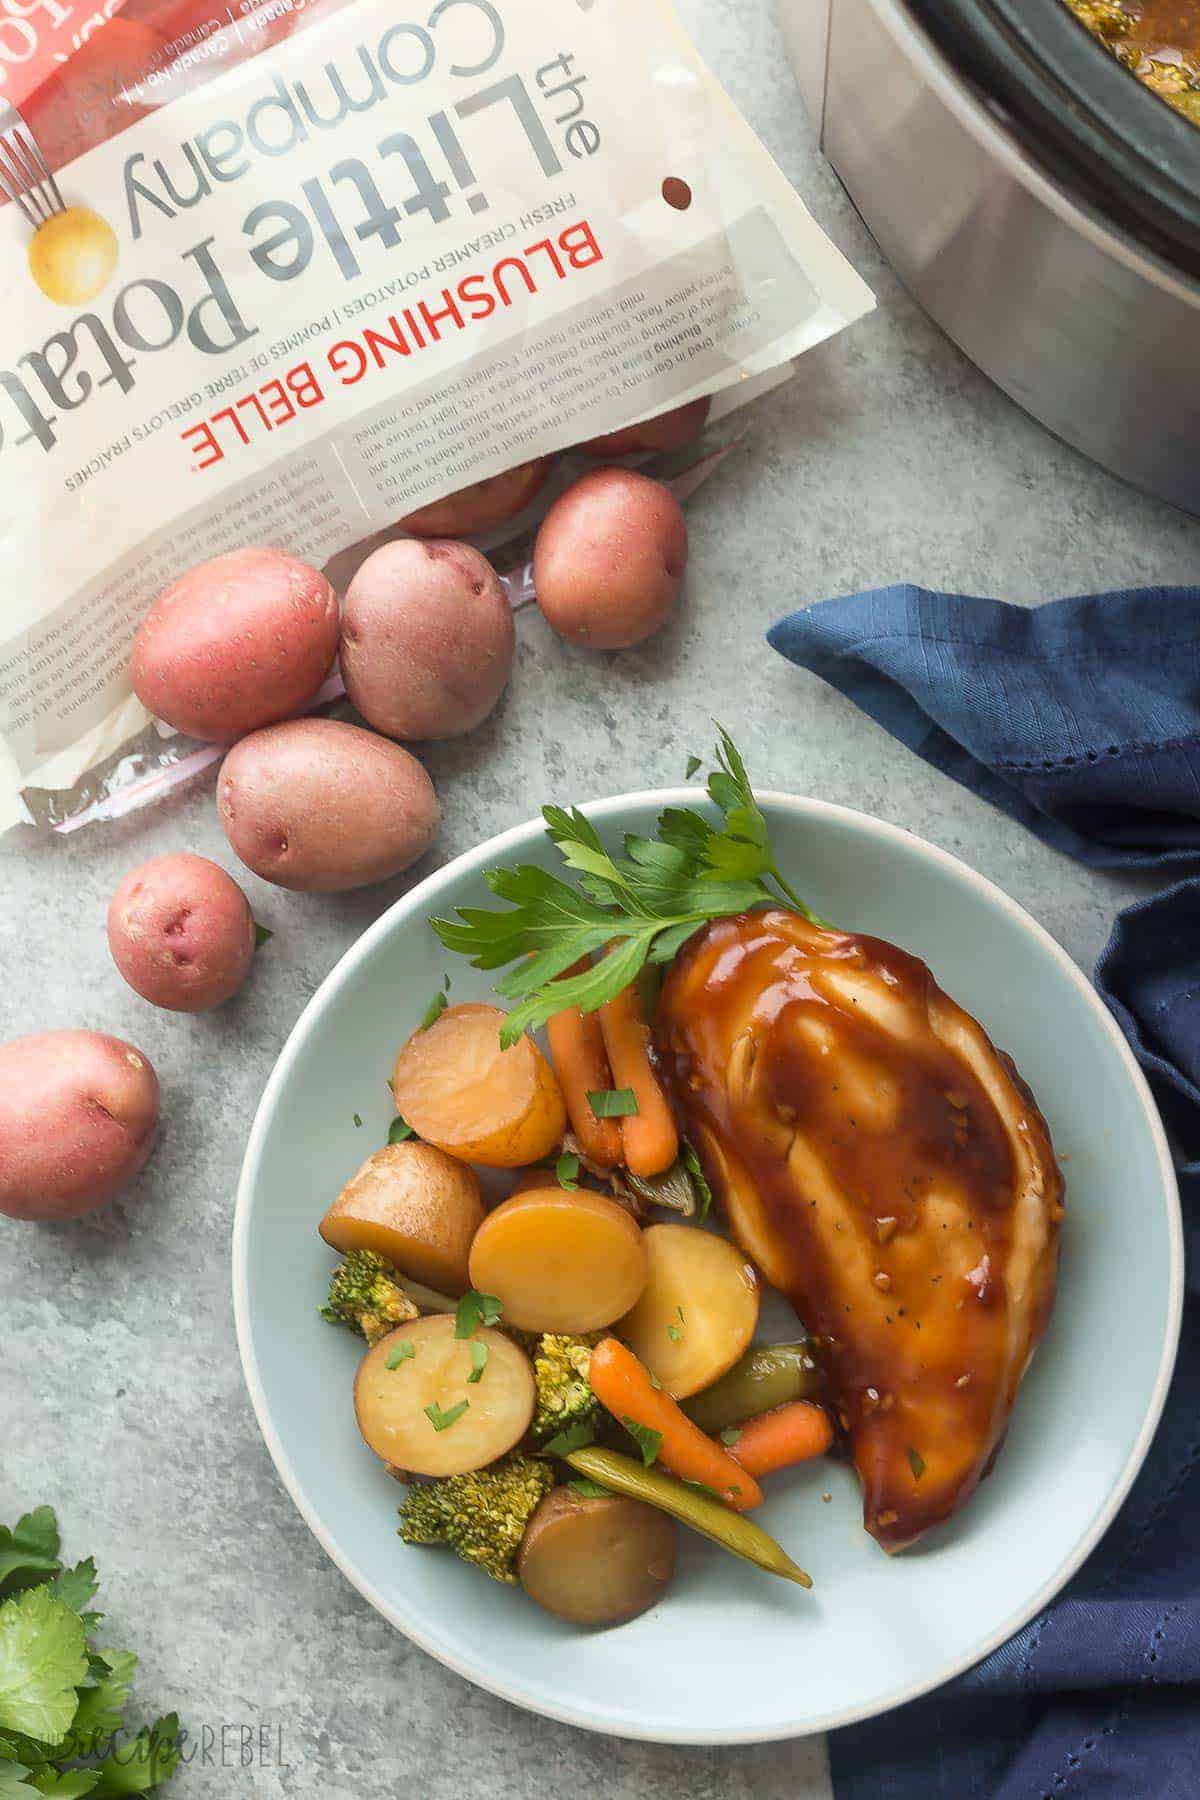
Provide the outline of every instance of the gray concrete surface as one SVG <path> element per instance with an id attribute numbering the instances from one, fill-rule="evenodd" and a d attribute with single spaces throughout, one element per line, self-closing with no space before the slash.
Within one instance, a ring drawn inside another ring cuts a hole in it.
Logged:
<path id="1" fill-rule="evenodd" d="M 246 1793 L 365 1800 L 410 1790 L 426 1800 L 584 1791 L 615 1796 L 814 1800 L 829 1792 L 823 1745 L 814 1742 L 727 1751 L 673 1749 L 609 1741 L 540 1721 L 472 1689 L 391 1633 L 324 1558 L 278 1484 L 243 1392 L 230 1311 L 228 1248 L 236 1176 L 252 1110 L 286 1033 L 321 976 L 403 884 L 332 899 L 286 895 L 247 878 L 257 913 L 276 933 L 247 992 L 218 1015 L 190 1020 L 153 1012 L 120 983 L 106 955 L 102 919 L 115 880 L 135 859 L 185 845 L 232 865 L 206 787 L 155 814 L 51 844 L 22 832 L 0 844 L 0 1037 L 74 1023 L 114 1030 L 144 1045 L 164 1081 L 164 1132 L 148 1173 L 128 1199 L 88 1222 L 52 1231 L 0 1222 L 0 1519 L 44 1499 L 58 1506 L 74 1555 L 97 1555 L 112 1638 L 143 1653 L 138 1698 L 145 1711 L 170 1705 L 215 1735 L 207 1768 L 198 1760 L 173 1789 L 184 1800 Z M 635 654 L 588 658 L 557 641 L 534 612 L 521 614 L 516 678 L 496 718 L 475 736 L 429 754 L 447 820 L 437 855 L 446 858 L 530 814 L 537 804 L 678 781 L 714 710 L 733 728 L 760 783 L 848 802 L 914 829 L 958 854 L 1019 898 L 1089 969 L 1126 888 L 1073 867 L 895 746 L 843 700 L 770 654 L 761 637 L 769 622 L 793 604 L 897 578 L 1029 601 L 1116 584 L 1196 579 L 1198 527 L 1118 485 L 1024 418 L 921 317 L 879 261 L 832 175 L 816 157 L 766 0 L 683 0 L 700 47 L 820 218 L 878 291 L 879 312 L 806 360 L 796 381 L 757 407 L 748 439 L 691 509 L 692 561 L 685 604 L 671 628 Z M 238 1768 L 241 1725 L 267 1727 L 270 1755 Z"/>

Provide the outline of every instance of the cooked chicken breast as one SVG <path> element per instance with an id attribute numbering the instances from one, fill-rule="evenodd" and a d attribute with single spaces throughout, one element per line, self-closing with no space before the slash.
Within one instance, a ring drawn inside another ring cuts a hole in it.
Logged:
<path id="1" fill-rule="evenodd" d="M 657 1051 L 735 1239 L 820 1339 L 835 1400 L 864 1489 L 864 1523 L 886 1551 L 901 1549 L 963 1506 L 990 1465 L 1054 1300 L 1063 1183 L 1045 1121 L 1010 1059 L 996 1050 L 979 1024 L 941 991 L 924 962 L 881 940 L 815 927 L 793 912 L 772 909 L 712 923 L 690 941 L 669 969 L 659 1013 Z"/>

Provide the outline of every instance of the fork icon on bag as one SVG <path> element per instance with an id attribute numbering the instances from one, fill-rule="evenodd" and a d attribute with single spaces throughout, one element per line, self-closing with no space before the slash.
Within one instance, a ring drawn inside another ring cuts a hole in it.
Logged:
<path id="1" fill-rule="evenodd" d="M 14 107 L 0 102 L 0 193 L 17 205 L 35 230 L 55 213 L 65 212 L 66 208 L 55 178 L 46 161 L 31 130 Z"/>

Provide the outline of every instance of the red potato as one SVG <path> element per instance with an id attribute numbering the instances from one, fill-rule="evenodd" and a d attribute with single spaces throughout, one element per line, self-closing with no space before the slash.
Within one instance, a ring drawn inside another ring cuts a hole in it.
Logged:
<path id="1" fill-rule="evenodd" d="M 597 650 L 634 646 L 661 628 L 672 610 L 686 566 L 688 545 L 686 522 L 676 499 L 664 485 L 626 468 L 591 471 L 559 497 L 544 517 L 535 545 L 533 571 L 538 604 L 551 626 L 571 642 Z"/>
<path id="2" fill-rule="evenodd" d="M 589 440 L 579 446 L 582 451 L 595 457 L 617 457 L 644 451 L 670 452 L 680 449 L 698 437 L 706 424 L 711 405 L 711 397 L 706 396 L 651 418 Z"/>
<path id="3" fill-rule="evenodd" d="M 153 714 L 193 737 L 229 743 L 253 730 L 290 717 L 308 706 L 326 678 L 336 653 L 339 627 L 337 595 L 321 573 L 278 548 L 257 546 L 226 553 L 187 572 L 165 590 L 151 606 L 135 636 L 131 657 L 131 679 L 136 695 Z"/>
<path id="4" fill-rule="evenodd" d="M 232 848 L 253 872 L 281 887 L 307 892 L 336 892 L 387 879 L 403 871 L 430 847 L 439 826 L 440 809 L 428 774 L 406 750 L 360 727 L 330 719 L 305 719 L 272 726 L 242 739 L 225 757 L 217 784 L 218 813 Z"/>
<path id="5" fill-rule="evenodd" d="M 469 546 L 451 541 L 406 539 L 382 545 L 361 565 L 346 594 L 339 661 L 348 696 L 360 713 L 377 730 L 399 740 L 442 739 L 472 730 L 492 711 L 509 678 L 516 643 L 512 612 L 497 574 L 484 556 Z"/>
<path id="6" fill-rule="evenodd" d="M 227 872 L 211 860 L 186 852 L 156 857 L 128 872 L 114 893 L 107 914 L 108 943 L 119 972 L 136 992 L 156 1006 L 179 1012 L 198 1012 L 220 1005 L 238 990 L 248 975 L 255 951 L 255 922 L 247 896 Z"/>
<path id="7" fill-rule="evenodd" d="M 0 1212 L 16 1219 L 56 1223 L 80 1217 L 117 1196 L 141 1171 L 150 1153 L 159 1113 L 159 1087 L 153 1068 L 143 1053 L 115 1036 L 80 1029 L 52 1031 L 21 1038 L 0 1046 Z"/>
<path id="8" fill-rule="evenodd" d="M 481 533 L 494 528 L 524 510 L 540 490 L 549 472 L 550 458 L 540 458 L 473 484 L 413 512 L 399 522 L 402 529 L 417 537 L 452 538 Z"/>

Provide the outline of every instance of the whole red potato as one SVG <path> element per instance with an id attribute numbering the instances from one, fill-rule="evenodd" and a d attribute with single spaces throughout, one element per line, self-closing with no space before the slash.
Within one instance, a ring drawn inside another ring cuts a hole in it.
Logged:
<path id="1" fill-rule="evenodd" d="M 148 1058 L 135 1047 L 114 1036 L 80 1029 L 52 1031 L 20 1038 L 0 1046 L 0 1212 L 21 1220 L 56 1222 L 78 1218 L 117 1196 L 139 1174 L 149 1155 L 159 1113 L 159 1084 Z"/>
<path id="2" fill-rule="evenodd" d="M 107 914 L 107 938 L 116 967 L 131 987 L 151 1004 L 174 1011 L 197 1012 L 217 1006 L 238 990 L 249 972 L 255 950 L 255 922 L 247 896 L 226 871 L 208 859 L 187 852 L 162 855 L 129 871 L 114 893 Z"/>
<path id="3" fill-rule="evenodd" d="M 419 762 L 399 745 L 358 726 L 332 719 L 299 719 L 254 732 L 235 745 L 222 764 L 217 791 L 218 810 L 230 844 L 242 861 L 261 877 L 291 890 L 332 893 L 386 879 L 404 870 L 431 845 L 440 821 L 440 811 L 431 781 Z"/>
<path id="4" fill-rule="evenodd" d="M 361 565 L 346 594 L 339 657 L 348 697 L 371 726 L 393 738 L 405 740 L 442 739 L 472 730 L 492 711 L 510 675 L 516 641 L 512 611 L 495 571 L 485 557 L 468 545 L 440 540 L 403 539 L 382 545 Z"/>
<path id="5" fill-rule="evenodd" d="M 642 422 L 593 438 L 580 445 L 582 451 L 595 457 L 617 457 L 643 451 L 671 452 L 680 449 L 700 435 L 707 420 L 711 406 L 711 397 L 706 396 Z"/>
<path id="6" fill-rule="evenodd" d="M 215 742 L 230 742 L 252 730 L 289 717 L 307 707 L 323 683 L 336 653 L 339 625 L 337 596 L 323 574 L 278 547 L 251 546 L 219 556 L 179 576 L 153 603 L 137 631 L 131 653 L 131 681 L 136 695 L 152 713 L 189 735 Z"/>
<path id="7" fill-rule="evenodd" d="M 503 523 L 523 510 L 540 490 L 549 472 L 550 459 L 543 457 L 520 465 L 499 475 L 479 481 L 411 513 L 399 522 L 402 529 L 417 537 L 454 538 L 485 532 Z"/>
<path id="8" fill-rule="evenodd" d="M 535 543 L 533 572 L 537 603 L 553 628 L 574 643 L 597 649 L 625 648 L 641 642 L 664 624 L 674 605 L 686 566 L 688 547 L 687 526 L 679 504 L 664 485 L 624 467 L 592 471 L 562 494 L 546 513 Z"/>

